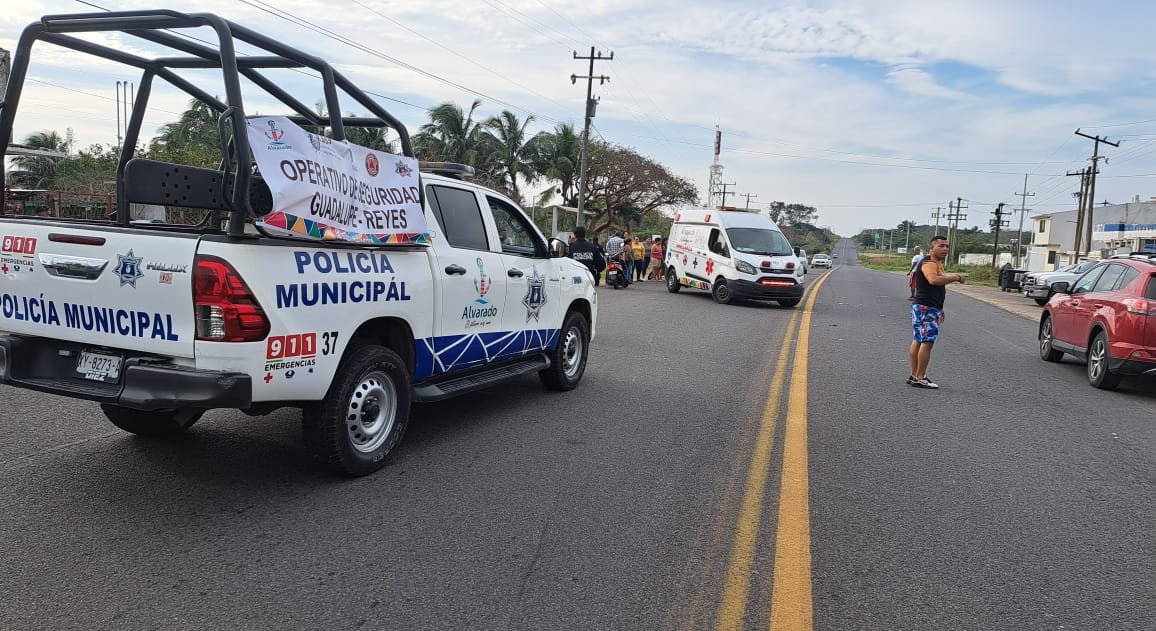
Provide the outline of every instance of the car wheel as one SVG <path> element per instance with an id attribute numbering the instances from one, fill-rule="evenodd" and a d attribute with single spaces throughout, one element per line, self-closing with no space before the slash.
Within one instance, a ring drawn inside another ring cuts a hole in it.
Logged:
<path id="1" fill-rule="evenodd" d="M 173 435 L 184 431 L 196 423 L 202 416 L 205 410 L 193 409 L 168 409 L 145 411 L 109 404 L 101 404 L 102 411 L 113 424 L 124 431 L 138 435 L 152 437 Z"/>
<path id="2" fill-rule="evenodd" d="M 1037 305 L 1042 306 L 1048 303 L 1048 299 L 1034 298 L 1034 302 L 1035 301 Z"/>
<path id="3" fill-rule="evenodd" d="M 666 274 L 666 287 L 670 293 L 678 293 L 681 288 L 678 278 L 673 267 L 668 267 Z"/>
<path id="4" fill-rule="evenodd" d="M 564 321 L 557 346 L 550 356 L 551 366 L 539 372 L 539 378 L 544 385 L 553 390 L 568 391 L 576 387 L 583 376 L 587 361 L 589 349 L 589 324 L 581 313 L 571 312 Z"/>
<path id="5" fill-rule="evenodd" d="M 1052 321 L 1050 317 L 1045 317 L 1041 323 L 1038 336 L 1040 356 L 1042 360 L 1049 362 L 1057 362 L 1062 359 L 1063 353 L 1055 349 L 1053 345 L 1054 339 L 1054 333 Z"/>
<path id="6" fill-rule="evenodd" d="M 365 475 L 384 467 L 386 457 L 400 441 L 408 422 L 411 399 L 411 379 L 404 363 L 394 351 L 383 346 L 365 345 L 351 350 L 341 363 L 326 396 L 318 403 L 305 407 L 302 414 L 303 428 L 306 442 L 315 457 L 334 470 L 352 476 Z"/>
<path id="7" fill-rule="evenodd" d="M 1102 329 L 1096 335 L 1088 349 L 1087 371 L 1089 383 L 1096 388 L 1106 390 L 1114 390 L 1119 384 L 1121 379 L 1120 375 L 1110 371 L 1109 363 L 1110 357 L 1108 336 Z"/>
<path id="8" fill-rule="evenodd" d="M 725 279 L 719 277 L 712 286 L 712 296 L 715 302 L 722 304 L 728 304 L 732 302 L 733 296 Z"/>

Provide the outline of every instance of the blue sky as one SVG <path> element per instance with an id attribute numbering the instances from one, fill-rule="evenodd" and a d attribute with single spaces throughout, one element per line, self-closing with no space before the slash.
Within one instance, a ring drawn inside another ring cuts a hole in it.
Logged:
<path id="1" fill-rule="evenodd" d="M 213 12 L 319 55 L 374 93 L 414 131 L 425 119 L 425 108 L 447 100 L 466 105 L 480 97 L 482 117 L 510 109 L 520 116 L 535 115 L 530 131 L 550 130 L 560 121 L 581 126 L 585 88 L 571 83 L 570 74 L 585 74 L 589 66 L 572 58 L 594 47 L 615 57 L 594 67 L 612 80 L 594 89 L 601 98 L 594 132 L 609 141 L 632 147 L 694 182 L 705 199 L 715 124 L 722 128 L 724 179 L 743 203 L 798 202 L 817 206 L 820 223 L 848 236 L 865 227 L 888 227 L 905 220 L 931 223 L 931 210 L 961 196 L 968 201 L 968 225 L 985 225 L 997 202 L 1018 206 L 1027 173 L 1030 208 L 1042 212 L 1071 209 L 1078 179 L 1063 174 L 1087 166 L 1093 143 L 1072 133 L 1078 128 L 1122 142 L 1119 148 L 1104 146 L 1096 201 L 1122 202 L 1156 195 L 1156 70 L 1147 30 L 1156 20 L 1156 6 L 1129 2 L 1104 3 L 870 0 L 792 3 L 595 0 L 577 4 L 551 0 L 459 0 L 455 2 L 339 0 L 166 0 L 165 9 Z M 91 63 L 50 46 L 38 50 L 17 123 L 16 138 L 38 130 L 72 128 L 79 145 L 115 142 L 115 83 L 137 75 L 109 64 Z M 22 0 L 0 14 L 0 45 L 12 51 L 21 28 L 43 14 L 158 7 L 134 0 Z M 188 98 L 171 89 L 157 92 L 148 125 L 151 132 L 184 109 Z M 278 78 L 305 102 L 316 102 L 316 85 L 288 72 Z M 270 103 L 252 100 L 249 110 L 277 114 Z M 118 46 L 146 48 L 137 42 L 115 41 Z M 341 35 L 342 43 L 318 31 Z"/>

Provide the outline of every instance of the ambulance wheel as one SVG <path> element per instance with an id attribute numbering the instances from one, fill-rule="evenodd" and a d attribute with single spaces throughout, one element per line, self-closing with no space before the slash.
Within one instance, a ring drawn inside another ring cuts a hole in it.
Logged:
<path id="1" fill-rule="evenodd" d="M 180 433 L 192 426 L 203 416 L 205 410 L 187 409 L 168 409 L 145 411 L 109 404 L 101 404 L 101 408 L 106 417 L 117 427 L 127 432 L 142 436 L 154 437 L 171 435 Z"/>
<path id="2" fill-rule="evenodd" d="M 782 307 L 795 307 L 800 303 L 801 299 L 799 298 L 793 298 L 789 299 L 781 299 L 777 301 Z"/>
<path id="3" fill-rule="evenodd" d="M 411 378 L 403 360 L 392 349 L 375 345 L 366 345 L 348 350 L 325 397 L 318 403 L 307 406 L 302 411 L 303 431 L 306 443 L 315 458 L 337 472 L 352 476 L 366 475 L 383 467 L 387 456 L 400 441 L 408 422 L 411 400 Z"/>
<path id="4" fill-rule="evenodd" d="M 712 286 L 712 296 L 715 302 L 722 304 L 728 304 L 732 302 L 733 296 L 731 291 L 725 279 L 719 277 Z"/>
<path id="5" fill-rule="evenodd" d="M 673 267 L 668 267 L 665 278 L 667 290 L 671 293 L 678 293 L 681 287 L 677 276 Z"/>

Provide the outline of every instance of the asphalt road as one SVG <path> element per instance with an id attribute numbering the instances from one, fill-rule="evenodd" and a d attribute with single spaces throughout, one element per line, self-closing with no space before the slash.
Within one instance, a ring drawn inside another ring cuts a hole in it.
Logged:
<path id="1" fill-rule="evenodd" d="M 573 393 L 546 393 L 534 377 L 452 401 L 416 407 L 408 433 L 388 468 L 356 481 L 332 476 L 312 462 L 301 446 L 298 413 L 286 409 L 261 419 L 217 410 L 177 440 L 144 440 L 119 432 L 90 404 L 0 387 L 0 629 L 710 629 L 727 627 L 725 603 L 738 607 L 738 628 L 765 629 L 774 614 L 776 561 L 784 531 L 781 467 L 791 470 L 788 389 L 799 377 L 794 328 L 805 311 L 768 305 L 715 305 L 704 292 L 669 293 L 658 283 L 642 283 L 621 291 L 600 288 L 600 326 L 584 382 Z M 802 434 L 810 556 L 795 574 L 810 575 L 814 629 L 1150 629 L 1156 626 L 1156 392 L 1151 383 L 1126 383 L 1118 393 L 1099 392 L 1086 385 L 1080 364 L 1045 365 L 1036 355 L 1033 322 L 962 295 L 949 295 L 948 318 L 929 373 L 944 387 L 933 393 L 904 386 L 909 329 L 903 277 L 860 269 L 847 251 L 819 288 L 810 319 Z M 765 438 L 767 462 L 751 472 Z M 786 339 L 785 369 L 774 378 Z"/>

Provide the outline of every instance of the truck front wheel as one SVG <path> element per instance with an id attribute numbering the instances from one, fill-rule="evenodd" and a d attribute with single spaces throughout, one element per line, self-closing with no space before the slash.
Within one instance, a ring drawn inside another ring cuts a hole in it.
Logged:
<path id="1" fill-rule="evenodd" d="M 408 422 L 411 400 L 411 378 L 401 358 L 393 350 L 380 346 L 369 345 L 351 349 L 342 362 L 324 399 L 303 409 L 302 418 L 306 443 L 315 457 L 331 468 L 346 475 L 359 476 L 371 473 L 384 466 L 386 457 L 400 441 Z"/>
<path id="2" fill-rule="evenodd" d="M 549 388 L 561 391 L 571 390 L 577 386 L 584 373 L 589 350 L 589 325 L 584 317 L 579 312 L 571 312 L 567 316 L 562 326 L 558 343 L 555 349 L 550 355 L 551 366 L 539 372 L 540 381 Z"/>
<path id="3" fill-rule="evenodd" d="M 172 435 L 182 432 L 196 423 L 203 416 L 204 410 L 188 409 L 166 409 L 150 411 L 145 411 L 109 404 L 101 404 L 102 411 L 113 424 L 124 431 L 138 435 L 152 437 Z"/>

